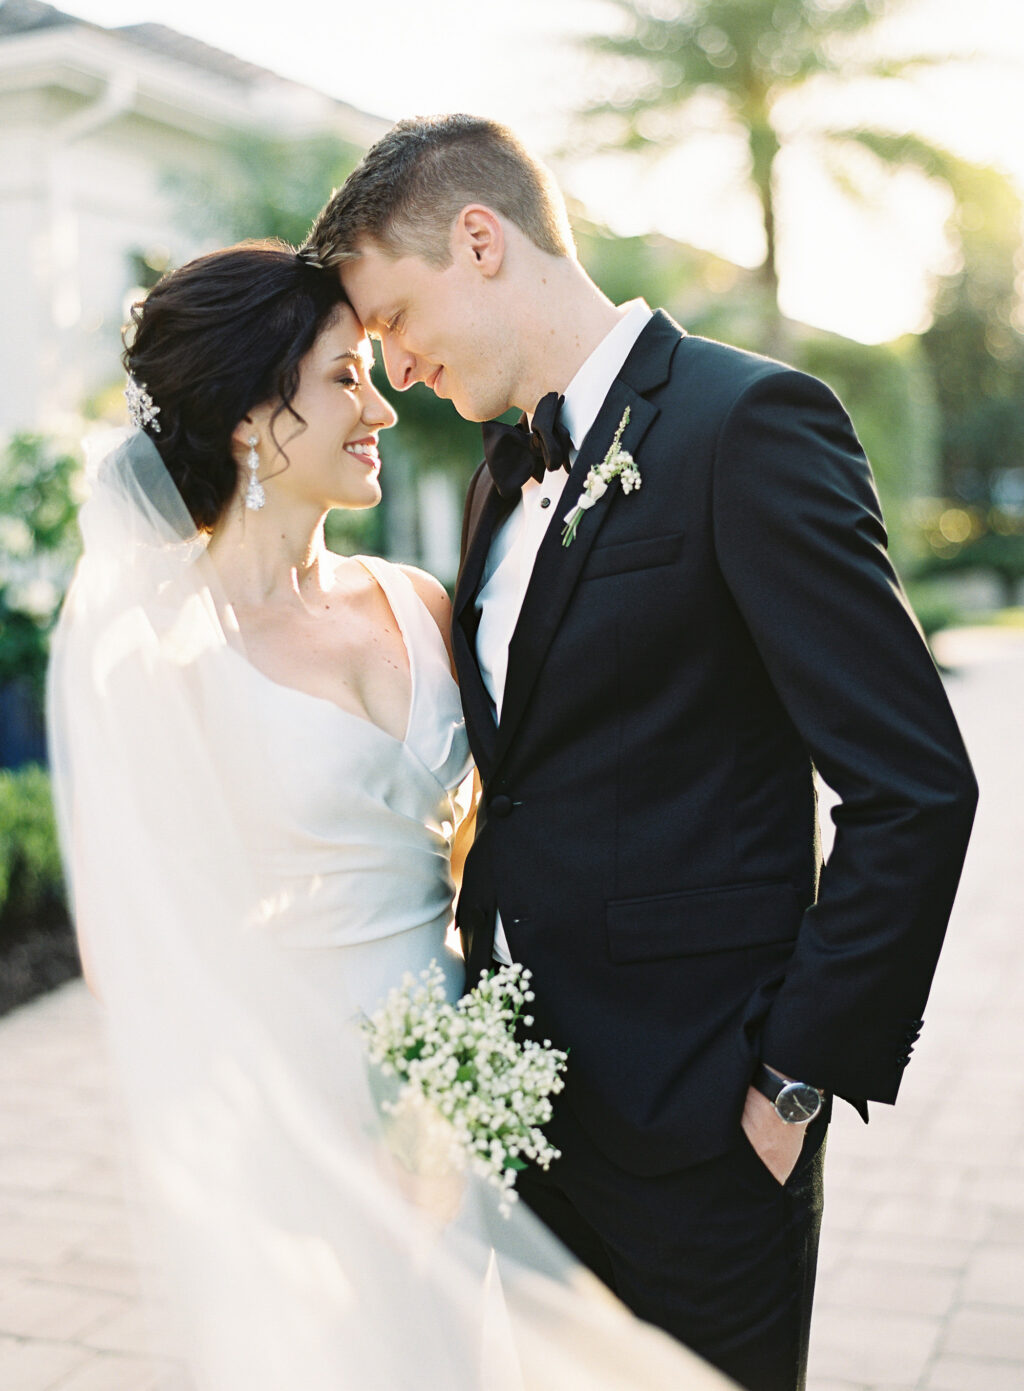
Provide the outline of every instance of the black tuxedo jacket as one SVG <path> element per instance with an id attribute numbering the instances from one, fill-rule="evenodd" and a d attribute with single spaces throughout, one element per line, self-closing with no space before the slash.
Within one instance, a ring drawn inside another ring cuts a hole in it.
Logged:
<path id="1" fill-rule="evenodd" d="M 659 311 L 636 342 L 583 445 L 541 547 L 510 648 L 502 719 L 497 727 L 475 656 L 475 597 L 493 532 L 508 510 L 481 466 L 468 493 L 453 635 L 469 735 L 485 791 L 457 913 L 472 980 L 489 962 L 497 907 L 514 956 L 534 971 L 537 1031 L 570 1051 L 566 1101 L 603 1152 L 634 1173 L 655 1173 L 710 1158 L 732 1145 L 755 1058 L 853 1101 L 893 1101 L 917 1033 L 961 869 L 976 801 L 976 784 L 941 684 L 885 552 L 886 536 L 869 467 L 845 412 L 826 385 L 780 364 L 687 334 Z M 626 405 L 632 414 L 621 445 L 635 456 L 643 486 L 626 496 L 616 482 L 582 520 L 572 546 L 561 545 L 562 520 L 591 466 L 603 459 Z M 813 767 L 840 796 L 835 848 L 822 869 L 817 833 Z"/>

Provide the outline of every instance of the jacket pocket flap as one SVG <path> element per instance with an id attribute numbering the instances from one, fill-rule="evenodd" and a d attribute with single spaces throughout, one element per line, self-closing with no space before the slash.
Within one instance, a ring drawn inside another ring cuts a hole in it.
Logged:
<path id="1" fill-rule="evenodd" d="M 622 963 L 704 954 L 795 940 L 803 911 L 796 889 L 788 882 L 758 882 L 610 902 L 607 906 L 607 929 L 609 957 L 613 962 Z"/>
<path id="2" fill-rule="evenodd" d="M 638 540 L 601 546 L 595 545 L 586 561 L 581 578 L 590 579 L 637 569 L 650 568 L 671 563 L 681 556 L 683 543 L 683 532 L 643 538 Z"/>

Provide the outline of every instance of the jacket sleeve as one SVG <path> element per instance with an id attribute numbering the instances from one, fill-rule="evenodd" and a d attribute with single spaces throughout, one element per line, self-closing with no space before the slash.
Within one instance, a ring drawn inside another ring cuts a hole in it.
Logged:
<path id="1" fill-rule="evenodd" d="M 886 531 L 868 463 L 844 409 L 824 383 L 782 367 L 768 370 L 742 392 L 728 413 L 717 441 L 713 493 L 714 533 L 719 565 L 771 679 L 820 774 L 839 797 L 834 848 L 822 873 L 818 899 L 804 914 L 791 964 L 764 1026 L 760 1054 L 772 1067 L 848 1098 L 894 1101 L 922 1016 L 964 859 L 977 799 L 976 783 L 941 681 L 886 552 Z"/>

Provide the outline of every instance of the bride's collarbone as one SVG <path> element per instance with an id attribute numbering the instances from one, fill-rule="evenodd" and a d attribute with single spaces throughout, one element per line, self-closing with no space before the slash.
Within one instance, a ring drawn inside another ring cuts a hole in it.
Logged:
<path id="1" fill-rule="evenodd" d="M 411 669 L 401 630 L 387 602 L 379 605 L 371 592 L 330 592 L 319 611 L 266 606 L 238 616 L 249 661 L 273 682 L 330 702 L 400 740 L 407 727 L 411 696 Z"/>

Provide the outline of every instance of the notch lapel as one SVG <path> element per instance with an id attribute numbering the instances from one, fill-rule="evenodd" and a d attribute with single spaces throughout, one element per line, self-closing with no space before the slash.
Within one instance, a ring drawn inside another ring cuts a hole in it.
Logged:
<path id="1" fill-rule="evenodd" d="M 564 490 L 557 511 L 544 535 L 510 646 L 505 693 L 495 749 L 495 762 L 500 761 L 522 716 L 546 654 L 579 579 L 590 550 L 612 506 L 620 506 L 621 485 L 615 481 L 601 500 L 583 515 L 571 546 L 562 546 L 564 518 L 582 492 L 587 474 L 606 454 L 627 405 L 631 417 L 621 440 L 621 447 L 637 456 L 640 444 L 660 411 L 621 378 L 615 381 L 583 443 Z M 642 475 L 642 460 L 637 461 Z"/>
<path id="2" fill-rule="evenodd" d="M 620 446 L 636 456 L 642 478 L 644 465 L 637 451 L 660 410 L 644 396 L 669 381 L 672 358 L 686 332 L 659 308 L 636 341 L 583 443 L 555 513 L 542 541 L 512 639 L 500 725 L 495 725 L 493 707 L 482 679 L 476 655 L 476 617 L 473 606 L 494 531 L 514 505 L 490 484 L 469 542 L 454 597 L 453 643 L 471 743 L 485 783 L 493 775 L 522 717 L 545 656 L 566 609 L 594 541 L 622 486 L 617 482 L 583 518 L 570 547 L 561 545 L 565 514 L 576 503 L 589 470 L 604 458 L 627 404 L 631 415 Z"/>
<path id="3" fill-rule="evenodd" d="M 483 778 L 488 779 L 493 763 L 497 731 L 492 703 L 481 674 L 476 652 L 476 633 L 478 620 L 473 601 L 479 588 L 485 561 L 497 526 L 512 509 L 515 499 L 503 499 L 487 476 L 477 485 L 487 489 L 474 529 L 468 539 L 465 557 L 456 586 L 453 604 L 454 621 L 452 627 L 453 647 L 463 706 L 472 748 Z"/>

